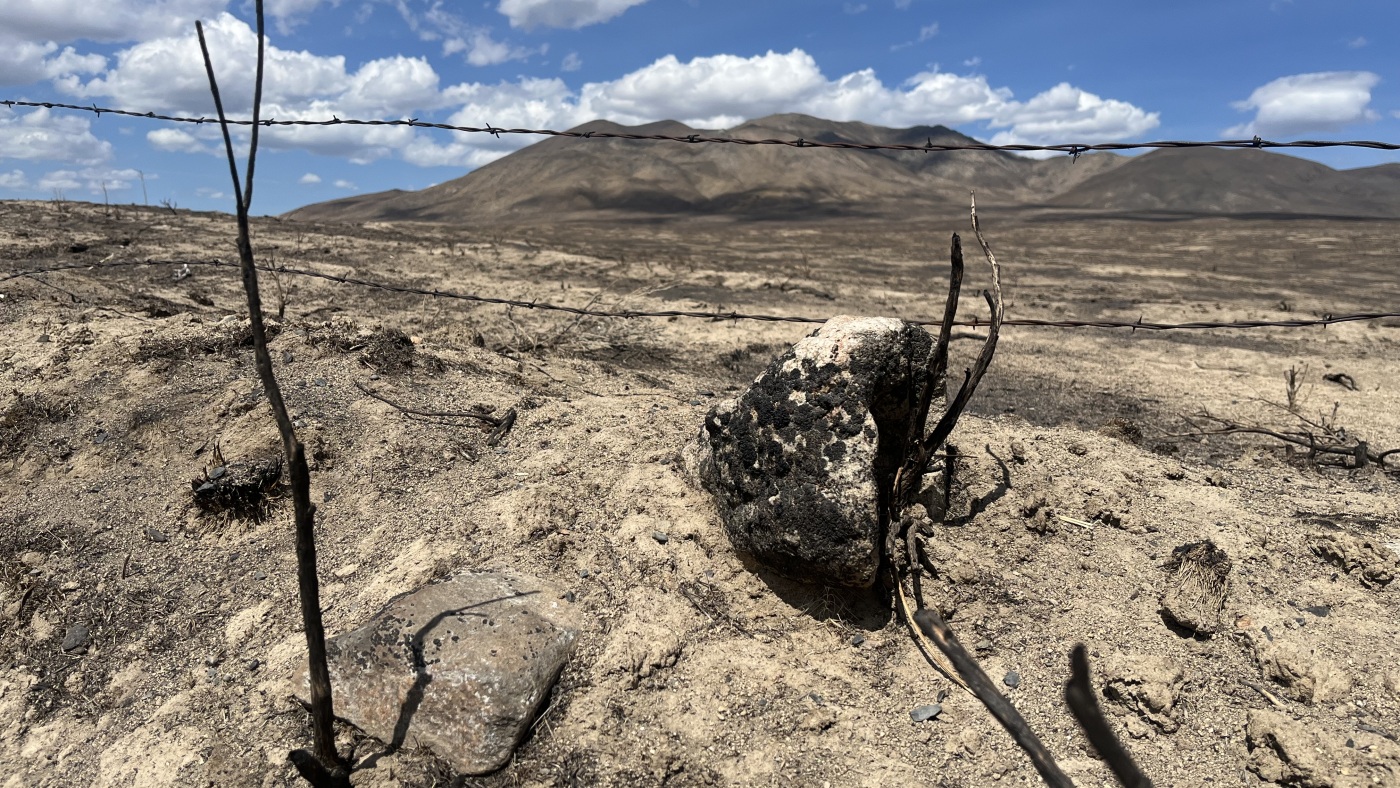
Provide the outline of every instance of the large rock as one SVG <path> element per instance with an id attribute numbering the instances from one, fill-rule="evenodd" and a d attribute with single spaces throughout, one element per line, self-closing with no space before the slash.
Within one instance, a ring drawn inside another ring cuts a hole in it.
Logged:
<path id="1" fill-rule="evenodd" d="M 918 387 L 924 383 L 932 339 L 924 329 L 896 318 L 834 317 L 771 364 L 738 399 L 719 402 L 708 415 L 691 457 L 700 484 L 714 495 L 733 545 L 774 569 L 798 580 L 865 588 L 874 582 L 880 563 L 879 489 L 889 484 L 903 454 L 909 413 Z"/>
<path id="2" fill-rule="evenodd" d="M 578 631 L 570 604 L 560 599 L 559 592 L 528 576 L 506 573 L 466 573 L 395 598 L 364 626 L 327 641 L 335 714 L 392 746 L 427 746 L 462 774 L 482 774 L 505 765 L 568 658 Z M 304 699 L 310 696 L 306 668 L 301 669 L 294 684 Z"/>

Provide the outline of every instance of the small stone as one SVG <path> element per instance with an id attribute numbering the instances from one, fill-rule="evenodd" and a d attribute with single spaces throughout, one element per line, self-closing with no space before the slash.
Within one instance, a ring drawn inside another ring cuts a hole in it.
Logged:
<path id="1" fill-rule="evenodd" d="M 219 466 L 210 470 L 208 474 L 208 479 L 212 480 L 216 480 L 223 477 L 227 472 L 227 466 Z"/>
<path id="2" fill-rule="evenodd" d="M 152 542 L 159 543 L 164 543 L 169 541 L 169 537 L 164 533 L 156 528 L 149 528 L 144 529 L 146 535 Z"/>
<path id="3" fill-rule="evenodd" d="M 976 651 L 983 652 L 991 651 L 994 647 L 992 643 L 989 639 L 983 638 L 976 643 L 974 647 Z"/>
<path id="4" fill-rule="evenodd" d="M 912 721 L 917 723 L 927 721 L 935 718 L 940 715 L 943 709 L 941 704 L 936 704 L 921 705 L 910 711 L 909 715 Z"/>
<path id="5" fill-rule="evenodd" d="M 572 650 L 579 631 L 574 609 L 557 604 L 558 590 L 521 574 L 468 572 L 397 597 L 361 627 L 327 640 L 327 656 L 337 715 L 384 742 L 431 749 L 460 774 L 477 775 L 496 770 L 509 761 L 517 743 L 527 733 L 536 712 L 547 702 L 550 689 Z M 302 666 L 292 684 L 300 697 L 309 698 L 308 670 Z"/>
<path id="6" fill-rule="evenodd" d="M 255 580 L 265 580 L 268 576 L 266 572 L 260 571 L 256 571 L 253 576 Z"/>
<path id="7" fill-rule="evenodd" d="M 61 644 L 61 650 L 66 653 L 86 654 L 90 636 L 89 630 L 81 624 L 75 624 L 68 629 Z"/>
<path id="8" fill-rule="evenodd" d="M 47 343 L 51 342 L 51 337 L 47 334 L 40 334 L 36 340 L 39 343 Z"/>
<path id="9" fill-rule="evenodd" d="M 799 723 L 801 729 L 809 731 L 823 731 L 833 726 L 838 721 L 835 711 L 829 708 L 816 708 L 807 712 Z"/>
<path id="10" fill-rule="evenodd" d="M 1330 606 L 1324 605 L 1319 605 L 1315 606 L 1309 606 L 1302 609 L 1318 617 L 1327 617 L 1330 613 Z"/>
<path id="11" fill-rule="evenodd" d="M 688 401 L 688 404 L 694 406 L 698 406 L 702 404 L 701 400 L 697 399 L 692 399 Z"/>
<path id="12" fill-rule="evenodd" d="M 583 569 L 578 572 L 580 577 L 585 579 L 589 577 L 591 573 L 588 569 Z"/>
<path id="13" fill-rule="evenodd" d="M 574 591 L 570 590 L 563 593 L 560 598 L 561 598 L 568 602 L 572 603 L 576 601 L 576 595 Z"/>
<path id="14" fill-rule="evenodd" d="M 669 540 L 668 534 L 660 531 L 653 531 L 652 538 L 660 544 L 666 544 Z"/>
<path id="15" fill-rule="evenodd" d="M 289 364 L 293 362 L 293 354 L 289 351 L 284 351 L 282 355 L 282 362 L 285 364 Z"/>
<path id="16" fill-rule="evenodd" d="M 858 633 L 851 636 L 849 640 L 850 644 L 857 647 L 861 646 L 865 642 L 866 638 L 863 634 Z"/>
<path id="17" fill-rule="evenodd" d="M 1003 680 L 1004 684 L 1010 688 L 1014 689 L 1020 686 L 1021 680 L 1020 674 L 1015 669 L 1007 672 Z"/>
<path id="18" fill-rule="evenodd" d="M 262 662 L 258 659 L 255 658 L 250 660 L 246 663 L 247 670 L 251 672 L 257 671 L 261 666 Z"/>

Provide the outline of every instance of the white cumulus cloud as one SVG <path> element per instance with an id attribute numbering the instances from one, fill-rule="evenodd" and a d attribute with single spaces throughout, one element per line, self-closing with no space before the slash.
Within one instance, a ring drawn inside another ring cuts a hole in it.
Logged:
<path id="1" fill-rule="evenodd" d="M 64 192 L 82 189 L 94 195 L 102 194 L 104 190 L 108 193 L 129 189 L 141 175 L 136 169 L 118 169 L 98 167 L 89 167 L 77 170 L 64 169 L 48 172 L 37 181 L 36 186 L 40 191 L 57 191 Z"/>
<path id="2" fill-rule="evenodd" d="M 524 60 L 547 51 L 547 44 L 536 47 L 526 47 L 495 39 L 490 27 L 473 24 L 447 8 L 440 2 L 434 2 L 420 15 L 404 0 L 397 0 L 395 7 L 409 28 L 423 41 L 442 41 L 442 55 L 449 56 L 464 52 L 464 59 L 472 66 L 487 66 L 515 60 Z"/>
<path id="3" fill-rule="evenodd" d="M 576 29 L 607 21 L 620 15 L 630 8 L 642 4 L 647 0 L 500 0 L 496 9 L 509 19 L 511 26 L 530 30 L 538 28 L 559 28 Z"/>
<path id="4" fill-rule="evenodd" d="M 675 119 L 696 126 L 716 128 L 733 125 L 746 118 L 758 117 L 777 111 L 803 111 L 796 108 L 819 98 L 833 86 L 822 76 L 812 56 L 796 48 L 787 54 L 773 53 L 746 58 L 727 54 L 696 58 L 683 63 L 671 54 L 613 81 L 585 84 L 577 101 L 582 114 L 627 124 L 642 123 L 660 119 Z"/>
<path id="5" fill-rule="evenodd" d="M 28 190 L 30 187 L 30 183 L 24 172 L 18 169 L 15 169 L 8 172 L 0 172 L 0 189 L 13 190 Z"/>
<path id="6" fill-rule="evenodd" d="M 54 79 L 74 74 L 97 73 L 106 67 L 106 58 L 93 54 L 81 55 L 73 47 L 64 47 L 60 52 L 58 45 L 51 41 L 43 43 L 12 38 L 0 32 L 0 85 L 24 85 L 45 79 Z"/>
<path id="7" fill-rule="evenodd" d="M 354 190 L 357 188 L 354 183 L 344 179 L 339 179 L 333 182 L 336 188 L 347 190 Z"/>
<path id="8" fill-rule="evenodd" d="M 1067 142 L 1095 142 L 1125 139 L 1139 135 L 1159 125 L 1159 114 L 1147 112 L 1127 102 L 1102 98 L 1065 83 L 1061 83 L 1023 103 L 1011 102 L 993 117 L 990 125 L 995 128 L 1009 127 L 993 136 L 992 142 L 996 144 L 1055 144 Z"/>
<path id="9" fill-rule="evenodd" d="M 547 44 L 537 48 L 530 48 L 518 46 L 494 39 L 487 29 L 474 29 L 464 35 L 446 39 L 443 44 L 443 55 L 450 55 L 464 51 L 466 61 L 472 66 L 490 66 L 514 60 L 524 60 L 536 54 L 547 51 Z"/>
<path id="10" fill-rule="evenodd" d="M 325 56 L 268 45 L 262 118 L 290 120 L 409 117 L 450 103 L 440 88 L 438 75 L 425 59 L 394 56 L 369 61 L 350 73 L 342 56 Z M 118 53 L 116 65 L 100 77 L 83 82 L 74 76 L 58 82 L 61 89 L 84 99 L 100 97 L 121 105 L 163 112 L 210 117 L 214 114 L 197 42 L 187 35 L 147 40 Z M 413 131 L 406 127 L 274 126 L 260 132 L 261 143 L 272 149 L 297 148 L 363 163 L 387 156 L 413 139 Z M 247 118 L 250 113 L 256 49 L 256 35 L 247 24 L 225 13 L 205 26 L 225 105 L 229 116 Z M 188 143 L 186 139 L 168 135 L 150 140 L 168 147 Z M 247 127 L 234 127 L 235 141 L 247 141 Z"/>
<path id="11" fill-rule="evenodd" d="M 177 110 L 212 115 L 213 108 L 198 42 L 192 35 L 185 33 L 146 40 L 116 54 L 117 64 L 101 77 L 84 82 L 74 77 L 59 82 L 60 88 L 78 97 L 108 96 L 130 105 L 156 111 Z M 265 102 L 274 109 L 281 103 L 296 103 L 320 95 L 343 92 L 351 85 L 343 56 L 321 56 L 267 46 Z M 250 111 L 257 45 L 255 32 L 244 22 L 224 12 L 204 26 L 226 110 L 231 114 L 245 114 Z M 391 91 L 397 86 L 385 85 L 384 90 Z"/>
<path id="12" fill-rule="evenodd" d="M 134 41 L 154 36 L 192 33 L 194 20 L 211 17 L 223 11 L 229 0 L 104 0 L 98 3 L 87 0 L 6 0 L 0 7 L 0 26 L 14 36 L 28 40 L 52 41 L 60 43 L 79 40 L 106 42 Z"/>
<path id="13" fill-rule="evenodd" d="M 6 0 L 0 7 L 0 27 L 16 38 L 32 41 L 67 42 L 81 40 L 112 43 L 128 42 L 181 34 L 192 37 L 194 20 L 214 18 L 229 7 L 229 0 L 103 0 L 97 3 L 86 0 Z M 340 0 L 266 0 L 266 10 L 280 32 L 288 33 L 311 12 L 321 5 L 339 5 Z"/>
<path id="14" fill-rule="evenodd" d="M 1248 99 L 1232 104 L 1237 111 L 1255 111 L 1255 118 L 1250 122 L 1232 127 L 1224 132 L 1227 136 L 1289 136 L 1312 132 L 1334 132 L 1354 123 L 1375 120 L 1379 115 L 1370 108 L 1371 91 L 1380 81 L 1378 74 L 1362 71 L 1338 71 L 1301 74 L 1282 77 L 1255 89 Z"/>
<path id="15" fill-rule="evenodd" d="M 318 184 L 322 182 L 322 178 L 314 173 L 306 173 L 297 180 L 299 184 L 307 185 Z"/>
<path id="16" fill-rule="evenodd" d="M 443 92 L 458 108 L 447 121 L 453 125 L 543 128 L 563 128 L 600 118 L 630 125 L 671 118 L 699 128 L 728 128 L 744 120 L 782 112 L 798 112 L 835 120 L 857 120 L 893 127 L 940 124 L 960 126 L 980 122 L 997 131 L 997 142 L 1041 144 L 1064 141 L 1066 137 L 1085 142 L 1116 140 L 1139 135 L 1159 125 L 1159 115 L 1119 100 L 1105 99 L 1068 84 L 1060 84 L 1024 102 L 1017 101 L 1009 89 L 991 86 L 985 76 L 926 71 L 898 85 L 886 85 L 869 68 L 832 79 L 823 76 L 814 59 L 802 50 L 749 57 L 718 55 L 683 62 L 670 55 L 613 81 L 585 83 L 576 93 L 558 79 L 525 79 L 493 85 L 471 84 L 454 86 Z M 400 153 L 406 162 L 422 166 L 479 166 L 536 140 L 523 137 L 458 134 L 446 139 L 421 133 Z"/>
<path id="17" fill-rule="evenodd" d="M 0 158 L 62 161 L 84 165 L 94 165 L 108 162 L 113 156 L 111 143 L 99 139 L 91 132 L 91 119 L 74 115 L 56 113 L 42 107 L 26 113 L 0 107 Z"/>
<path id="18" fill-rule="evenodd" d="M 202 141 L 193 134 L 179 129 L 163 128 L 147 132 L 146 137 L 148 142 L 156 149 L 169 152 L 200 153 L 219 152 L 215 147 Z"/>

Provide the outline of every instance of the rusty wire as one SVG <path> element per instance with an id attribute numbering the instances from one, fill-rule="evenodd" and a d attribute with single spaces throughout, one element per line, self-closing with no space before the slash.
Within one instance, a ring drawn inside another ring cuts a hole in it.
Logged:
<path id="1" fill-rule="evenodd" d="M 561 312 L 584 317 L 633 319 L 640 318 L 685 318 L 702 319 L 714 322 L 743 320 L 813 324 L 823 324 L 831 317 L 817 317 L 742 313 L 734 311 L 668 310 L 609 310 L 590 307 L 575 307 L 534 300 L 513 299 L 379 282 L 283 265 L 260 265 L 257 269 L 271 273 L 310 277 L 336 283 L 390 292 L 528 309 Z M 1028 318 L 1006 318 L 1002 325 L 1065 328 L 1095 328 L 1157 331 L 1226 329 L 1322 327 L 1341 323 L 1400 318 L 1400 312 L 1373 312 L 1337 315 L 1327 314 L 1319 318 L 1283 320 L 1207 321 L 1177 323 L 1101 320 L 1052 320 Z M 0 282 L 52 273 L 85 269 L 92 270 L 168 265 L 238 268 L 238 263 L 219 260 L 165 259 L 143 259 L 92 263 L 77 262 L 14 272 L 0 277 Z M 987 326 L 989 320 L 975 316 L 957 321 L 953 325 L 976 328 Z M 937 320 L 914 320 L 909 322 L 921 325 L 941 325 Z"/>
<path id="2" fill-rule="evenodd" d="M 1400 150 L 1400 143 L 1361 140 L 1341 141 L 1324 140 L 1268 141 L 1257 136 L 1248 140 L 1185 141 L 1156 141 L 1129 143 L 1061 144 L 1048 145 L 1008 144 L 999 145 L 974 141 L 965 143 L 935 143 L 930 139 L 923 145 L 871 143 L 848 141 L 816 141 L 804 139 L 755 139 L 707 136 L 701 134 L 673 135 L 594 131 L 581 132 L 546 129 L 500 128 L 488 124 L 482 127 L 460 126 L 409 119 L 391 120 L 343 119 L 334 116 L 327 120 L 228 120 L 229 125 L 290 126 L 401 126 L 468 133 L 527 135 L 588 139 L 611 139 L 747 145 L 775 145 L 799 148 L 813 148 L 931 152 L 960 151 L 1058 152 L 1076 157 L 1087 152 L 1174 148 L 1324 148 L 1347 147 L 1395 151 Z M 29 107 L 92 112 L 98 116 L 108 114 L 180 123 L 207 124 L 218 123 L 218 118 L 178 116 L 101 107 L 49 102 L 0 100 L 0 105 L 8 107 Z"/>

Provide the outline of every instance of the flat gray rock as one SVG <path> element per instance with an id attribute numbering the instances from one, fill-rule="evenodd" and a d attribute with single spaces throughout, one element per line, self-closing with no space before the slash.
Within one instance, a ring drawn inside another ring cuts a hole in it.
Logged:
<path id="1" fill-rule="evenodd" d="M 710 410 L 698 440 L 687 452 L 698 483 L 714 496 L 733 545 L 764 564 L 796 580 L 866 588 L 874 582 L 879 566 L 879 478 L 892 479 L 906 442 L 907 419 L 918 386 L 923 384 L 933 338 L 922 328 L 895 318 L 836 316 L 772 363 L 737 400 L 721 401 Z"/>
<path id="2" fill-rule="evenodd" d="M 328 660 L 336 715 L 392 746 L 426 746 L 463 774 L 483 774 L 506 764 L 569 656 L 578 632 L 573 607 L 554 589 L 531 577 L 511 572 L 461 574 L 396 598 L 362 627 L 327 640 Z M 299 695 L 309 699 L 307 672 L 303 667 L 294 681 Z"/>

